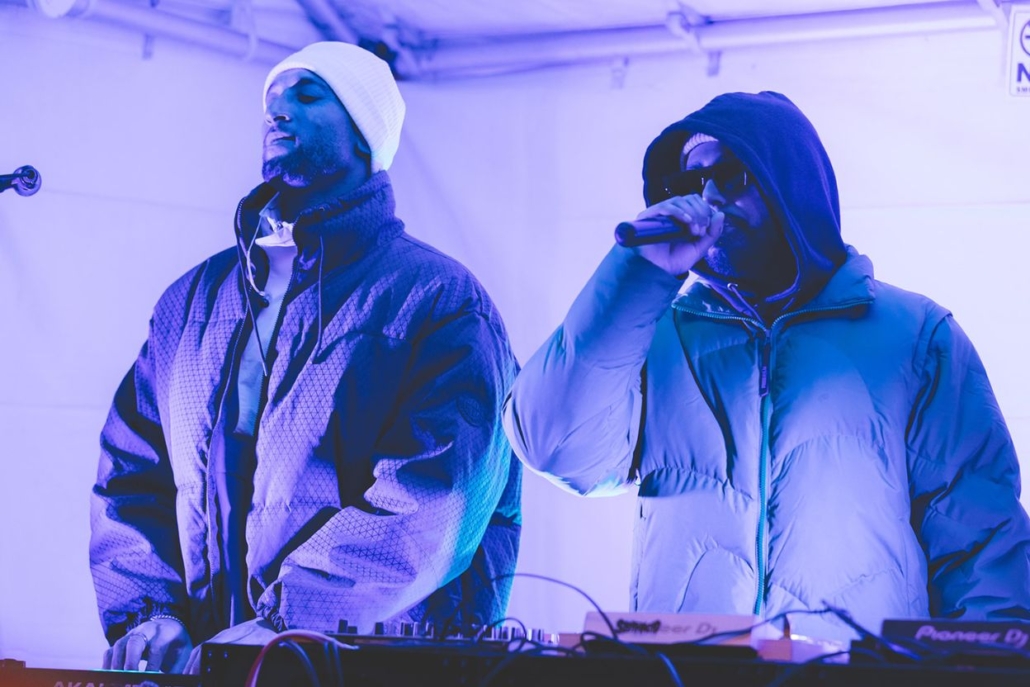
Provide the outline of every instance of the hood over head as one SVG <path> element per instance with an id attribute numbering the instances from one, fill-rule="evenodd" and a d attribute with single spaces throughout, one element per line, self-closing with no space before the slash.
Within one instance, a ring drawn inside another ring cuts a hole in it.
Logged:
<path id="1" fill-rule="evenodd" d="M 834 171 L 827 154 L 812 124 L 788 98 L 779 93 L 764 91 L 756 94 L 730 93 L 718 96 L 702 108 L 666 128 L 651 144 L 645 154 L 643 167 L 644 197 L 648 206 L 668 198 L 662 178 L 680 170 L 680 157 L 684 144 L 693 134 L 702 133 L 713 137 L 730 149 L 749 169 L 772 216 L 786 236 L 797 260 L 797 277 L 792 287 L 769 300 L 785 301 L 783 311 L 796 309 L 815 296 L 845 259 L 846 250 L 840 234 L 840 208 Z M 735 306 L 740 298 L 702 261 L 693 269 Z"/>

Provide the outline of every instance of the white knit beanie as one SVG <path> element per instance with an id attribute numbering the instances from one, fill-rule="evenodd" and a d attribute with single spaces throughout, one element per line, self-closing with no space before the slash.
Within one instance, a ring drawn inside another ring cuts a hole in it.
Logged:
<path id="1" fill-rule="evenodd" d="M 310 44 L 273 67 L 266 78 L 263 94 L 263 102 L 274 79 L 282 72 L 292 69 L 305 69 L 321 77 L 334 92 L 371 148 L 371 173 L 388 169 L 398 149 L 405 110 L 405 105 L 388 64 L 367 50 L 348 43 L 327 41 Z"/>
<path id="2" fill-rule="evenodd" d="M 707 134 L 701 133 L 694 133 L 686 142 L 681 153 L 681 160 L 685 160 L 687 156 L 693 149 L 702 144 L 712 142 L 719 143 L 718 139 Z"/>

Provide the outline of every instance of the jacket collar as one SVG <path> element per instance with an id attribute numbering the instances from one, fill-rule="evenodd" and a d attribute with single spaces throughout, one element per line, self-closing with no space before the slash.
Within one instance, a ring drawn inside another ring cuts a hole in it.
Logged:
<path id="1" fill-rule="evenodd" d="M 780 317 L 787 317 L 802 312 L 837 310 L 870 303 L 875 299 L 875 282 L 872 262 L 867 256 L 860 254 L 852 246 L 847 246 L 847 259 L 833 274 L 821 291 L 806 303 L 802 303 Z M 673 303 L 673 308 L 698 315 L 726 318 L 755 320 L 753 315 L 734 306 L 713 286 L 699 279 L 677 296 Z"/>
<path id="2" fill-rule="evenodd" d="M 299 265 L 303 268 L 313 265 L 315 259 L 324 247 L 325 271 L 353 262 L 377 246 L 396 238 L 403 230 L 403 224 L 395 215 L 395 203 L 391 181 L 384 170 L 376 174 L 356 189 L 332 202 L 305 210 L 297 219 L 293 232 L 300 259 Z M 273 185 L 266 182 L 260 185 L 241 201 L 236 217 L 235 228 L 242 261 L 245 266 L 249 248 L 252 258 L 257 258 L 251 245 L 260 224 L 260 212 L 276 197 L 277 191 Z"/>

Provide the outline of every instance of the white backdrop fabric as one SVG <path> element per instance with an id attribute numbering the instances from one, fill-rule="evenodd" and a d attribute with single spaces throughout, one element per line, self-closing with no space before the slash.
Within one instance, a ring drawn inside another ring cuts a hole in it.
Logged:
<path id="1" fill-rule="evenodd" d="M 523 362 L 549 335 L 610 245 L 614 224 L 641 211 L 640 165 L 646 144 L 664 127 L 723 91 L 776 89 L 792 98 L 815 124 L 835 165 L 841 190 L 844 239 L 872 257 L 880 279 L 929 295 L 952 310 L 981 352 L 1027 471 L 1030 467 L 1030 363 L 1024 353 L 1030 321 L 1027 313 L 1030 189 L 1025 171 L 1030 145 L 1030 101 L 1006 96 L 1001 33 L 980 32 L 741 50 L 723 55 L 719 75 L 706 77 L 704 59 L 686 56 L 540 71 L 491 79 L 401 84 L 409 114 L 393 171 L 400 215 L 412 233 L 463 261 L 483 282 L 504 315 L 518 357 Z M 98 434 L 113 393 L 143 342 L 152 305 L 171 280 L 232 241 L 231 219 L 237 200 L 259 181 L 261 85 L 268 68 L 158 40 L 153 57 L 142 60 L 140 38 L 117 31 L 44 21 L 17 9 L 0 7 L 0 64 L 27 65 L 0 75 L 0 174 L 31 163 L 43 174 L 43 191 L 30 198 L 0 195 L 0 623 L 0 655 L 38 666 L 97 666 L 104 647 L 88 570 L 88 496 L 95 472 Z M 588 500 L 566 494 L 530 474 L 524 487 L 524 531 L 519 569 L 576 584 L 609 610 L 627 608 L 633 496 Z M 569 589 L 523 578 L 516 581 L 509 615 L 549 631 L 580 629 L 588 604 Z"/>

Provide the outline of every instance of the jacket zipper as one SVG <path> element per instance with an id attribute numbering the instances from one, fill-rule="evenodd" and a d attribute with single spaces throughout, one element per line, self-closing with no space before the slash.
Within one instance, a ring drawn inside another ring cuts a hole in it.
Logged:
<path id="1" fill-rule="evenodd" d="M 769 383 L 771 352 L 771 329 L 763 332 L 759 345 L 759 384 L 761 427 L 761 435 L 759 469 L 759 516 L 757 525 L 756 548 L 757 575 L 756 596 L 754 607 L 754 615 L 761 616 L 764 600 L 764 591 L 767 562 L 767 554 L 766 535 L 768 511 L 768 490 L 769 430 L 771 402 L 769 396 Z"/>
<path id="2" fill-rule="evenodd" d="M 771 401 L 769 393 L 769 384 L 771 371 L 772 331 L 781 321 L 802 314 L 847 310 L 870 300 L 864 299 L 835 306 L 794 311 L 777 317 L 767 329 L 761 321 L 753 318 L 704 312 L 685 308 L 673 304 L 673 308 L 701 317 L 717 320 L 740 322 L 757 327 L 762 333 L 759 343 L 759 386 L 761 425 L 759 473 L 759 515 L 757 524 L 756 549 L 757 582 L 754 615 L 761 616 L 765 599 L 765 577 L 767 573 L 767 545 L 766 536 L 768 513 L 768 464 L 770 459 L 769 440 L 769 425 L 771 418 Z"/>
<path id="3" fill-rule="evenodd" d="M 293 262 L 291 268 L 291 274 L 281 301 L 275 324 L 269 335 L 268 350 L 271 351 L 273 346 L 276 342 L 284 318 L 287 305 L 287 298 L 295 285 L 294 281 L 297 275 L 297 263 L 299 256 L 299 251 Z M 258 341 L 259 352 L 262 358 L 265 373 L 262 383 L 261 394 L 255 416 L 254 435 L 255 443 L 257 438 L 262 416 L 267 403 L 272 368 L 267 363 L 267 352 L 262 349 L 260 337 Z M 256 315 L 254 315 L 254 330 L 257 331 Z"/>
<path id="4" fill-rule="evenodd" d="M 207 524 L 209 545 L 218 551 L 218 575 L 224 575 L 225 570 L 221 563 L 224 555 L 221 542 L 221 525 L 215 518 L 217 499 L 215 484 L 210 467 L 212 437 L 220 422 L 222 409 L 226 395 L 229 391 L 229 383 L 234 375 L 228 374 L 225 379 L 215 401 L 215 411 L 212 417 L 211 432 L 207 440 L 205 448 L 205 512 Z M 236 325 L 231 339 L 229 365 L 235 365 L 242 333 L 245 328 L 243 320 Z M 215 602 L 216 594 L 212 594 L 209 600 L 214 617 L 221 617 L 220 607 Z M 208 588 L 213 590 L 215 573 L 214 565 L 208 564 Z M 211 534 L 219 533 L 212 540 Z"/>

